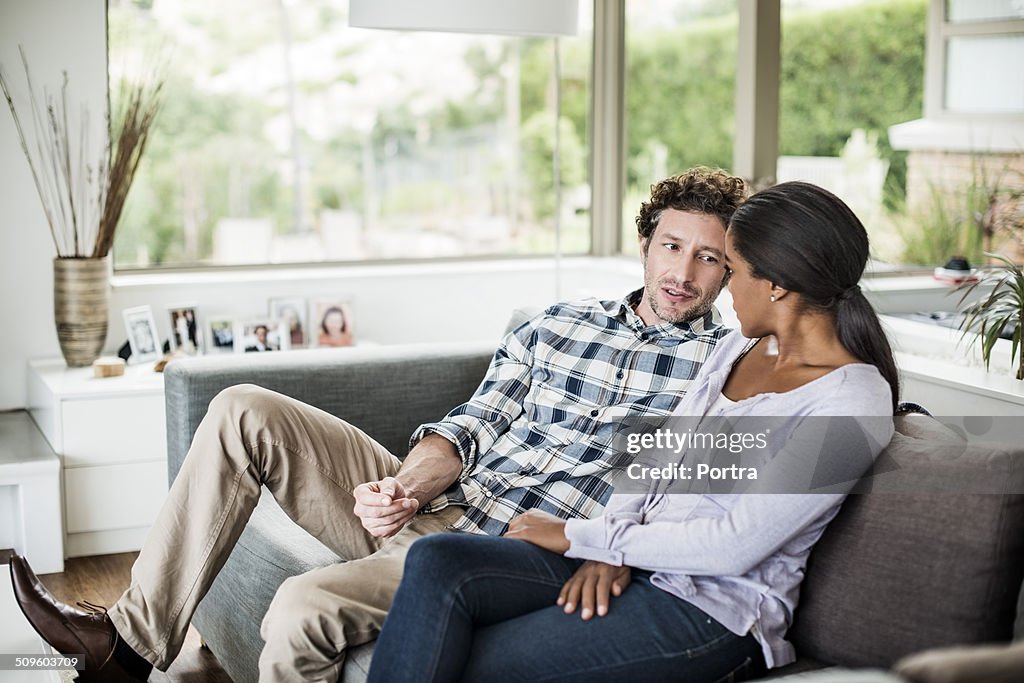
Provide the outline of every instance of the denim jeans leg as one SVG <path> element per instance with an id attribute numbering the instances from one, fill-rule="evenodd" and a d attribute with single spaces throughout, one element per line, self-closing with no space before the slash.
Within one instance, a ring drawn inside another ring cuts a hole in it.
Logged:
<path id="1" fill-rule="evenodd" d="M 578 614 L 567 615 L 557 606 L 547 607 L 477 630 L 461 680 L 494 682 L 507 681 L 627 681 L 635 683 L 672 680 L 702 683 L 745 680 L 764 673 L 764 662 L 760 644 L 751 634 L 737 636 L 699 609 L 651 584 L 649 572 L 634 572 L 634 580 L 620 597 L 613 598 L 607 615 L 583 621 Z"/>
<path id="2" fill-rule="evenodd" d="M 581 563 L 519 540 L 454 533 L 432 535 L 416 541 L 408 552 L 403 577 L 375 648 L 369 681 L 395 683 L 458 680 L 478 629 L 490 624 L 498 623 L 554 604 L 560 589 Z"/>

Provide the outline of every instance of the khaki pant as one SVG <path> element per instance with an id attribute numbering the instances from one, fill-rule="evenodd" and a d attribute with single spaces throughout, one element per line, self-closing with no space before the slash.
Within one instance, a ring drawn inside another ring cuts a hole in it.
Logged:
<path id="1" fill-rule="evenodd" d="M 285 581 L 276 594 L 260 629 L 266 644 L 259 661 L 261 681 L 338 680 L 346 649 L 376 638 L 399 583 L 408 547 L 419 537 L 442 530 L 462 513 L 457 507 L 418 516 L 393 538 L 381 541 L 367 533 L 353 512 L 353 487 L 397 473 L 401 461 L 359 429 L 309 405 L 256 386 L 244 385 L 223 390 L 211 403 L 181 469 L 133 567 L 131 586 L 108 613 L 125 641 L 162 671 L 166 670 L 181 648 L 191 617 L 229 555 L 266 486 L 290 518 L 348 562 L 316 569 Z"/>

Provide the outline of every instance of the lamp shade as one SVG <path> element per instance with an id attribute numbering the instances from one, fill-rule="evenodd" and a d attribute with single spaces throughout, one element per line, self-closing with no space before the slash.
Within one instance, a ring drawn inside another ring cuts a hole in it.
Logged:
<path id="1" fill-rule="evenodd" d="M 349 0 L 349 25 L 353 27 L 413 31 L 455 32 L 525 36 L 544 36 L 575 35 L 577 31 L 578 13 L 578 0 Z"/>

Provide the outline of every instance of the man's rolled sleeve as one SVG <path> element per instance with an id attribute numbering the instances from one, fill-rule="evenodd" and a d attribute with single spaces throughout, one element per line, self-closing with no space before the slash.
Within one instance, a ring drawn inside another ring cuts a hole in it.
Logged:
<path id="1" fill-rule="evenodd" d="M 477 453 L 476 442 L 472 435 L 465 429 L 454 423 L 441 421 L 422 425 L 415 431 L 410 439 L 410 449 L 414 447 L 428 434 L 438 434 L 452 443 L 455 447 L 462 462 L 462 466 L 457 481 L 462 482 L 475 465 Z"/>

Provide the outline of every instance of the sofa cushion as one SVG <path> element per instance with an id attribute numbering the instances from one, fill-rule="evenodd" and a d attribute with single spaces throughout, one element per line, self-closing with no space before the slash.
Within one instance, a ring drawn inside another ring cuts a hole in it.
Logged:
<path id="1" fill-rule="evenodd" d="M 953 644 L 1003 641 L 1011 638 L 1024 567 L 1024 477 L 1023 453 L 1006 446 L 970 445 L 932 418 L 917 416 L 897 419 L 897 434 L 878 460 L 877 475 L 867 483 L 871 493 L 852 494 L 811 554 L 791 636 L 800 654 L 829 663 L 853 666 L 887 667 L 903 656 L 923 649 Z"/>
<path id="2" fill-rule="evenodd" d="M 540 314 L 543 309 L 531 307 L 516 308 L 512 313 L 506 325 L 504 333 L 507 334 L 515 330 L 524 323 Z"/>

